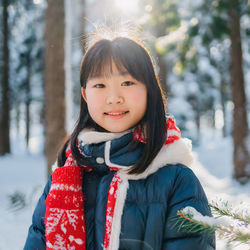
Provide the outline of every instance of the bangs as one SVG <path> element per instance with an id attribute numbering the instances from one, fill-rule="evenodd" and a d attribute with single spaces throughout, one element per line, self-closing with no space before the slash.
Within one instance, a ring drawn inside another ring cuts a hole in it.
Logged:
<path id="1" fill-rule="evenodd" d="M 114 70 L 114 66 L 116 67 L 118 71 L 121 75 L 129 73 L 128 71 L 122 63 L 121 60 L 115 60 L 113 56 L 109 54 L 107 54 L 106 57 L 105 56 L 101 61 L 99 57 L 94 63 L 93 61 L 93 66 L 89 72 L 88 76 L 88 80 L 89 78 L 104 77 L 109 77 L 113 74 Z"/>
<path id="2" fill-rule="evenodd" d="M 87 51 L 81 65 L 82 70 L 81 79 L 81 83 L 82 87 L 86 87 L 86 83 L 89 78 L 102 77 L 109 77 L 113 72 L 114 68 L 113 70 L 114 64 L 120 74 L 130 74 L 134 78 L 139 81 L 144 83 L 146 82 L 145 75 L 145 68 L 147 68 L 145 64 L 145 59 L 143 62 L 142 58 L 145 58 L 145 53 L 138 44 L 128 39 L 124 38 L 118 38 L 112 41 L 106 40 L 102 40 L 96 43 L 91 47 Z M 140 54 L 144 54 L 143 56 Z"/>

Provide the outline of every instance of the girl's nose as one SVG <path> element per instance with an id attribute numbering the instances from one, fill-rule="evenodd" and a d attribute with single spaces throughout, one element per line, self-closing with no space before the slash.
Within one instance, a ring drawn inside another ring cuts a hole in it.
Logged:
<path id="1" fill-rule="evenodd" d="M 114 92 L 112 93 L 111 93 L 108 95 L 106 100 L 107 104 L 122 104 L 124 102 L 124 98 L 118 93 Z"/>

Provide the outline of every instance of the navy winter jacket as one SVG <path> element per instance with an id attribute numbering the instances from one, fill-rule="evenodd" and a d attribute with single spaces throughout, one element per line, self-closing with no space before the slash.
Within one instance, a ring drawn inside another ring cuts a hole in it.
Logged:
<path id="1" fill-rule="evenodd" d="M 116 234 L 117 241 L 112 249 L 129 250 L 147 250 L 151 249 L 158 250 L 210 250 L 215 249 L 214 236 L 206 233 L 200 234 L 192 234 L 180 230 L 175 226 L 176 222 L 173 218 L 177 215 L 177 211 L 187 206 L 191 206 L 204 215 L 211 215 L 206 196 L 196 176 L 186 165 L 190 165 L 192 160 L 190 144 L 186 139 L 181 139 L 163 147 L 157 156 L 145 172 L 139 175 L 128 175 L 125 170 L 136 163 L 144 145 L 140 143 L 133 151 L 129 150 L 132 140 L 132 134 L 119 134 L 92 132 L 87 132 L 79 135 L 82 141 L 81 148 L 82 153 L 86 158 L 86 164 L 97 170 L 83 173 L 83 193 L 86 198 L 84 205 L 87 245 L 87 250 L 99 250 L 103 249 L 106 204 L 109 186 L 115 171 L 109 171 L 108 166 L 120 166 L 121 177 L 125 183 L 123 197 L 119 201 L 120 217 L 114 218 L 118 223 Z M 50 178 L 39 201 L 35 210 L 24 249 L 28 250 L 39 249 L 46 249 L 44 218 L 46 208 L 45 201 L 51 186 L 51 178 Z"/>

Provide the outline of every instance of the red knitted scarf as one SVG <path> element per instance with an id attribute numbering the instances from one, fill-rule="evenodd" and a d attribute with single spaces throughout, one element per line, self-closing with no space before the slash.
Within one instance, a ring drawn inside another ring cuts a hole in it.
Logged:
<path id="1" fill-rule="evenodd" d="M 87 166 L 83 169 L 78 167 L 69 149 L 66 154 L 67 159 L 63 167 L 57 168 L 52 175 L 52 182 L 50 191 L 45 202 L 46 206 L 45 221 L 46 249 L 74 250 L 86 250 L 86 232 L 84 210 L 84 197 L 82 191 L 82 182 L 84 171 L 93 171 Z M 106 210 L 105 232 L 104 239 L 104 249 L 108 249 L 110 240 L 111 233 L 118 233 L 116 232 L 111 232 L 112 224 L 116 201 L 117 191 L 122 181 L 117 173 L 118 169 L 110 168 L 111 171 L 116 171 L 111 182 L 109 189 Z M 174 119 L 167 119 L 167 139 L 165 144 L 169 144 L 180 138 L 180 130 L 175 125 Z M 133 132 L 133 139 L 145 143 L 145 139 L 143 136 L 140 127 L 137 130 Z"/>

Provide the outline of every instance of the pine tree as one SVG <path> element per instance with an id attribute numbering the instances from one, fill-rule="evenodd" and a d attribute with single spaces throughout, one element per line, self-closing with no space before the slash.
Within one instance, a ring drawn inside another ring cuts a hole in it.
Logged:
<path id="1" fill-rule="evenodd" d="M 64 11 L 64 2 L 59 0 L 48 0 L 48 4 L 46 12 L 45 44 L 46 42 L 45 51 L 45 104 L 46 136 L 45 151 L 48 167 L 48 176 L 50 172 L 50 166 L 55 162 L 60 145 L 66 135 L 65 126 L 65 89 L 64 52 L 64 20 L 65 16 Z"/>

